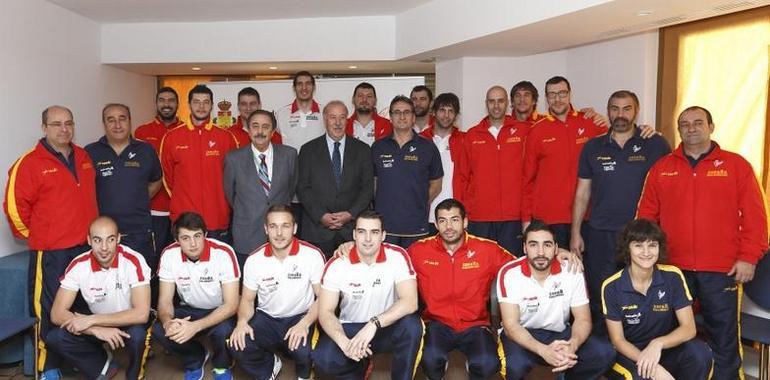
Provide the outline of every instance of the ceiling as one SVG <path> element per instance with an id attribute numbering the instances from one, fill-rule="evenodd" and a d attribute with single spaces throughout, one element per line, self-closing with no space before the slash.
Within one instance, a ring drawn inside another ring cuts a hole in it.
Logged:
<path id="1" fill-rule="evenodd" d="M 111 64 L 113 66 L 144 75 L 193 75 L 197 74 L 214 75 L 290 75 L 302 70 L 306 70 L 316 74 L 338 74 L 363 75 L 389 73 L 396 74 L 432 74 L 435 70 L 435 66 L 432 60 L 425 62 L 405 60 L 397 61 L 368 61 L 344 62 L 338 61 L 308 62 L 232 63 L 202 63 L 198 64 L 182 63 L 151 63 Z M 199 67 L 201 71 L 194 71 L 191 67 Z"/>

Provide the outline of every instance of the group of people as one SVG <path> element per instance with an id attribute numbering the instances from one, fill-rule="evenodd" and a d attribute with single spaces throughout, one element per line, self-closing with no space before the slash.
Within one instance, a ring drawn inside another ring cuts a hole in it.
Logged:
<path id="1" fill-rule="evenodd" d="M 556 75 L 544 84 L 549 113 L 537 114 L 538 89 L 524 80 L 509 90 L 493 85 L 486 93 L 487 116 L 464 133 L 456 124 L 461 102 L 452 92 L 434 96 L 428 87 L 419 86 L 389 102 L 389 119 L 378 115 L 376 89 L 364 81 L 352 93 L 353 113 L 338 99 L 321 106 L 314 100 L 315 78 L 308 72 L 298 72 L 292 81 L 296 99 L 276 112 L 262 110 L 259 92 L 250 86 L 238 92 L 238 120 L 221 122 L 211 116 L 215 95 L 203 84 L 188 92 L 189 119 L 178 118 L 179 94 L 169 86 L 157 90 L 157 118 L 133 131 L 129 106 L 110 102 L 102 111 L 105 136 L 82 149 L 73 143 L 75 121 L 70 109 L 50 106 L 42 114 L 43 139 L 10 168 L 4 208 L 14 235 L 28 241 L 30 306 L 40 321 L 39 367 L 45 380 L 59 379 L 63 363 L 71 363 L 88 379 L 107 378 L 118 369 L 106 345 L 129 350 L 127 379 L 142 379 L 151 337 L 181 359 L 186 379 L 202 379 L 206 363 L 211 359 L 214 379 L 231 379 L 233 361 L 254 379 L 275 379 L 282 366 L 280 356 L 292 358 L 298 378 L 311 378 L 313 371 L 339 378 L 364 378 L 372 353 L 393 352 L 392 378 L 412 379 L 419 364 L 428 379 L 442 379 L 452 349 L 465 353 L 470 379 L 483 379 L 501 371 L 507 380 L 523 378 L 538 361 L 577 380 L 606 375 L 629 379 L 707 378 L 730 379 L 742 377 L 738 313 L 741 284 L 752 280 L 755 265 L 768 248 L 767 206 L 749 163 L 739 155 L 723 150 L 711 138 L 715 123 L 705 107 L 688 107 L 677 118 L 682 143 L 675 151 L 653 127 L 636 125 L 640 102 L 634 93 L 623 89 L 609 96 L 606 117 L 589 108 L 578 110 L 572 104 L 569 80 Z M 500 305 L 502 331 L 490 322 L 489 305 L 493 287 Z M 696 307 L 703 316 L 703 340 L 698 340 L 693 314 Z"/>

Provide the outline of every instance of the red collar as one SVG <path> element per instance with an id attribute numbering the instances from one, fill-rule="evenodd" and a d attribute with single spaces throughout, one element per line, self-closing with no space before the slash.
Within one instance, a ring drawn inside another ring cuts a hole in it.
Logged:
<path id="1" fill-rule="evenodd" d="M 349 253 L 349 259 L 352 264 L 356 264 L 362 262 L 356 248 L 355 245 Z M 378 254 L 376 259 L 376 263 L 381 263 L 386 261 L 385 247 L 385 243 L 382 243 Z"/>
<path id="2" fill-rule="evenodd" d="M 290 251 L 289 252 L 289 256 L 294 256 L 298 254 L 300 246 L 298 239 L 294 238 L 293 239 L 291 245 Z M 265 248 L 265 249 L 264 253 L 265 257 L 269 257 L 273 256 L 272 247 L 269 243 L 268 243 Z"/>
<path id="3" fill-rule="evenodd" d="M 167 126 L 165 124 L 160 118 L 161 117 L 157 116 L 155 118 L 156 123 L 157 123 L 162 126 L 168 128 L 166 129 L 171 129 L 180 125 L 183 124 L 179 119 L 178 117 L 175 117 L 174 121 Z"/>
<path id="4" fill-rule="evenodd" d="M 199 261 L 207 262 L 210 260 L 211 254 L 211 244 L 209 240 L 208 239 L 204 239 L 204 245 L 203 250 L 199 258 Z M 180 247 L 180 252 L 183 263 L 184 262 L 188 261 L 188 257 L 182 252 Z"/>
<path id="5" fill-rule="evenodd" d="M 553 275 L 559 274 L 561 271 L 561 265 L 558 259 L 554 258 L 551 263 L 550 268 L 550 274 Z M 522 269 L 521 270 L 523 275 L 527 277 L 531 277 L 531 269 L 528 261 L 522 265 Z"/>
<path id="6" fill-rule="evenodd" d="M 194 123 L 191 116 L 188 123 L 186 123 L 188 127 L 188 129 L 193 130 L 198 128 L 202 128 L 207 130 L 211 130 L 212 129 L 214 125 L 211 120 L 210 118 L 205 120 L 204 122 L 198 125 L 194 124 Z"/>
<path id="7" fill-rule="evenodd" d="M 421 136 L 431 139 L 435 136 L 435 125 L 432 125 L 420 133 Z M 461 133 L 458 127 L 454 126 L 451 129 L 450 137 Z"/>
<path id="8" fill-rule="evenodd" d="M 112 264 L 111 263 L 110 268 L 118 268 L 119 260 L 119 256 L 123 253 L 123 249 L 121 245 L 118 245 L 116 251 Z M 103 269 L 92 253 L 91 254 L 90 260 L 92 272 L 97 272 Z"/>
<path id="9" fill-rule="evenodd" d="M 318 103 L 313 100 L 312 103 L 311 108 L 311 112 L 315 113 L 319 113 L 320 112 L 320 108 Z M 296 113 L 299 109 L 298 104 L 296 99 L 292 102 L 291 109 L 291 113 Z"/>

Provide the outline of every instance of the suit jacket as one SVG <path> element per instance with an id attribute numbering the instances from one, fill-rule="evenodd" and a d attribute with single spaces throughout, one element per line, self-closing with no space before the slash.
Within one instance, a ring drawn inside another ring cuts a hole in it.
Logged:
<path id="1" fill-rule="evenodd" d="M 346 240 L 352 239 L 352 232 L 356 216 L 369 207 L 373 197 L 374 183 L 370 147 L 365 143 L 350 137 L 345 137 L 344 156 L 342 160 L 342 177 L 340 188 L 337 189 L 333 173 L 331 159 L 325 134 L 302 145 L 299 156 L 299 180 L 297 190 L 297 195 L 304 208 L 304 215 L 302 219 L 302 238 L 307 241 L 316 242 L 332 240 L 338 232 Z M 345 225 L 339 231 L 329 230 L 320 222 L 322 215 L 332 212 L 347 211 L 353 216 L 353 220 Z"/>
<path id="2" fill-rule="evenodd" d="M 279 144 L 273 144 L 273 160 L 271 174 L 271 188 L 267 196 L 260 184 L 251 145 L 232 151 L 226 156 L 224 171 L 224 185 L 225 195 L 232 208 L 233 212 L 231 227 L 232 231 L 234 250 L 241 255 L 248 255 L 267 241 L 264 226 L 266 211 L 273 204 L 290 204 L 295 194 L 297 182 L 297 153 L 294 148 Z"/>

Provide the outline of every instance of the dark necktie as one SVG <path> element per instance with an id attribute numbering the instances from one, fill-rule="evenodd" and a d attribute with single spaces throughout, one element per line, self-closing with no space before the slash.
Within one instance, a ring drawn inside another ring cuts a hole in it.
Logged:
<path id="1" fill-rule="evenodd" d="M 340 146 L 340 142 L 334 142 L 334 148 L 332 156 L 332 166 L 335 182 L 338 189 L 341 183 L 342 178 L 341 159 Z"/>

